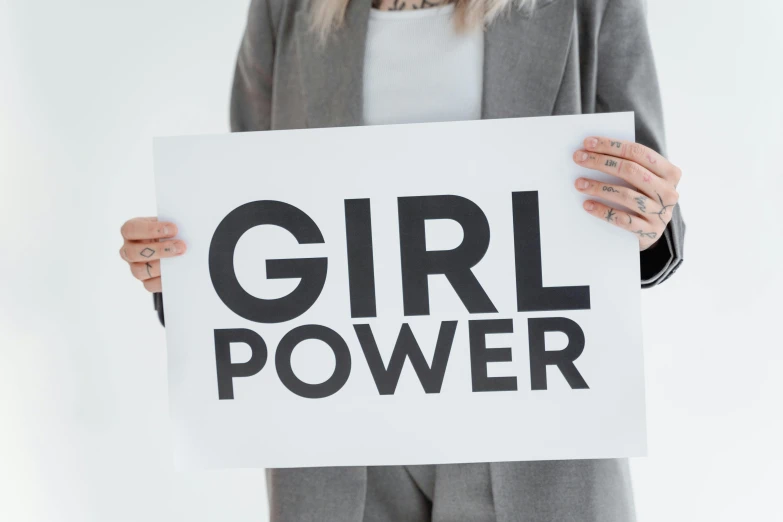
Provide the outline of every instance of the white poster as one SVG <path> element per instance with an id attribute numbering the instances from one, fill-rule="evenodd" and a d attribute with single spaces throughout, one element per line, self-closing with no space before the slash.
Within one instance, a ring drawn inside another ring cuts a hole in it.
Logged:
<path id="1" fill-rule="evenodd" d="M 159 218 L 175 222 L 188 249 L 185 256 L 162 260 L 171 413 L 176 463 L 182 468 L 351 466 L 623 457 L 645 455 L 646 443 L 638 238 L 587 214 L 573 182 L 580 174 L 606 181 L 609 176 L 583 169 L 571 160 L 584 138 L 595 135 L 634 140 L 633 113 L 616 114 L 264 132 L 155 139 L 155 157 Z"/>

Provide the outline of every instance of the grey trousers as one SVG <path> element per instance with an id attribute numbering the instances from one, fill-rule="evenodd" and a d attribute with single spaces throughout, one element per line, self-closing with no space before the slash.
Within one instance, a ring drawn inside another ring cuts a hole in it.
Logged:
<path id="1" fill-rule="evenodd" d="M 619 459 L 437 465 L 421 466 L 392 466 L 357 468 L 317 468 L 268 470 L 271 522 L 431 522 L 633 522 L 635 518 L 632 492 L 627 460 Z"/>
<path id="2" fill-rule="evenodd" d="M 363 522 L 378 522 L 409 521 L 413 522 L 448 521 L 495 522 L 496 518 L 491 489 L 489 464 L 453 464 L 455 465 L 371 467 L 367 469 L 367 490 Z"/>

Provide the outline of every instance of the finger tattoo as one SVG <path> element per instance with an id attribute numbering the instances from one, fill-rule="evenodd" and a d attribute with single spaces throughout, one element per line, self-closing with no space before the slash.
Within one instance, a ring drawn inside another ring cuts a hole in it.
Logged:
<path id="1" fill-rule="evenodd" d="M 610 159 L 606 161 L 605 166 L 613 167 L 617 166 L 617 162 L 613 160 Z"/>
<path id="2" fill-rule="evenodd" d="M 146 258 L 148 258 L 155 254 L 155 250 L 151 249 L 152 248 L 147 247 L 140 252 L 140 255 Z"/>
<path id="3" fill-rule="evenodd" d="M 151 271 L 152 266 L 151 265 L 148 261 L 146 264 L 146 266 L 147 272 L 149 277 L 152 278 Z"/>
<path id="4" fill-rule="evenodd" d="M 602 190 L 605 192 L 608 192 L 619 193 L 619 191 L 610 186 L 603 186 Z"/>
<path id="5" fill-rule="evenodd" d="M 640 196 L 634 199 L 637 203 L 639 209 L 641 213 L 646 213 L 646 202 L 647 198 L 644 196 Z"/>
<path id="6" fill-rule="evenodd" d="M 611 222 L 615 216 L 616 215 L 613 209 L 610 208 L 607 212 L 606 218 L 607 222 Z"/>

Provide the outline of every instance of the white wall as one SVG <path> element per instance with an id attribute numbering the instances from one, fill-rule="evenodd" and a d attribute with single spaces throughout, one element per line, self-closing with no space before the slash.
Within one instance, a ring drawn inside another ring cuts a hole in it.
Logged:
<path id="1" fill-rule="evenodd" d="M 683 214 L 688 225 L 684 265 L 670 281 L 644 296 L 650 457 L 633 462 L 642 522 L 708 520 L 712 521 L 783 520 L 779 496 L 783 482 L 779 468 L 783 463 L 783 438 L 781 369 L 783 343 L 778 335 L 781 316 L 783 213 L 780 202 L 783 105 L 781 97 L 783 42 L 780 26 L 783 3 L 773 0 L 746 2 L 722 0 L 650 0 L 650 23 L 663 91 L 671 158 L 682 166 L 688 177 L 681 187 Z"/>
<path id="2" fill-rule="evenodd" d="M 230 78 L 248 1 L 233 2 L 0 0 L 0 497 L 0 521 L 266 521 L 265 485 L 261 469 L 175 475 L 172 469 L 167 414 L 164 336 L 151 308 L 151 300 L 118 257 L 120 224 L 130 216 L 155 214 L 150 136 L 226 131 Z M 780 515 L 782 433 L 779 372 L 782 360 L 777 324 L 781 310 L 781 179 L 782 107 L 780 100 L 783 4 L 775 0 L 654 0 L 648 7 L 666 108 L 670 157 L 686 171 L 681 188 L 683 214 L 688 225 L 685 264 L 665 286 L 644 292 L 650 457 L 632 461 L 641 522 L 770 520 Z"/>

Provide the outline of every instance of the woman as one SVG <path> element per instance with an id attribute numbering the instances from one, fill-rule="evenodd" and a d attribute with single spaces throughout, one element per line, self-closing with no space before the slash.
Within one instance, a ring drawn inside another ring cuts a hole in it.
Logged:
<path id="1" fill-rule="evenodd" d="M 508 0 L 253 0 L 237 63 L 231 102 L 231 130 L 242 131 L 626 111 L 635 111 L 637 144 L 605 137 L 586 137 L 583 148 L 574 153 L 575 163 L 625 179 L 633 188 L 581 178 L 574 189 L 601 200 L 588 199 L 583 206 L 588 213 L 637 236 L 640 245 L 641 285 L 649 288 L 667 279 L 681 264 L 685 227 L 680 214 L 676 189 L 682 172 L 665 158 L 662 111 L 642 0 Z M 627 522 L 635 519 L 627 460 L 619 459 L 457 465 L 275 469 L 268 472 L 271 519 L 275 521 L 563 521 Z M 120 253 L 154 296 L 161 323 L 163 319 L 159 258 L 183 254 L 187 245 L 176 239 L 176 224 L 138 217 L 123 225 L 124 244 Z"/>

